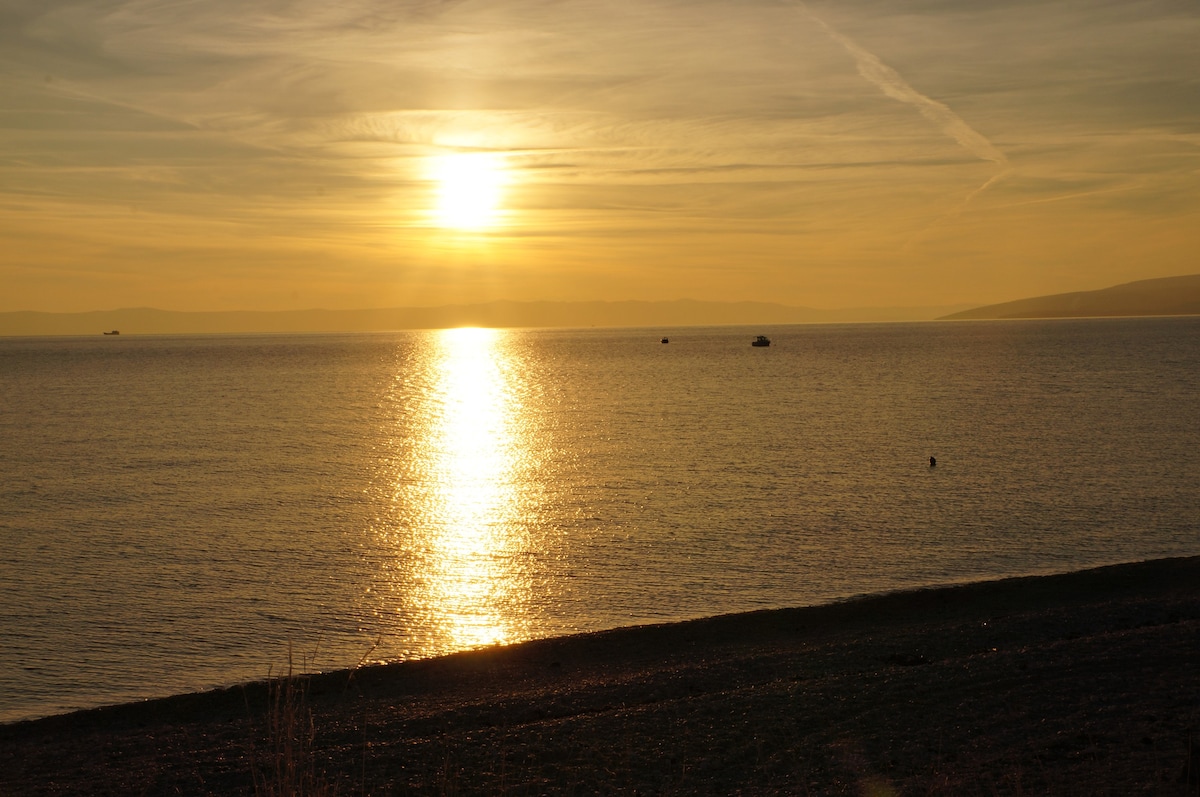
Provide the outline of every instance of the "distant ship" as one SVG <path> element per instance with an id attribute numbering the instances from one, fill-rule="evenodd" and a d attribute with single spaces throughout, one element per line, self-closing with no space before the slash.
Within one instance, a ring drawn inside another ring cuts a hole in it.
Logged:
<path id="1" fill-rule="evenodd" d="M 107 331 L 103 332 L 103 335 L 118 335 L 120 334 L 119 330 L 115 330 L 110 331 Z"/>
<path id="2" fill-rule="evenodd" d="M 763 335 L 758 335 L 754 341 L 750 344 L 755 347 L 765 347 L 770 346 L 771 342 L 767 337 Z"/>

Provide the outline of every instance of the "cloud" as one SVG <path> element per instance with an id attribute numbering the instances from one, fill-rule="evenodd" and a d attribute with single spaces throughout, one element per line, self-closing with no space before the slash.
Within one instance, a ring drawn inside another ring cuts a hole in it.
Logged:
<path id="1" fill-rule="evenodd" d="M 896 71 L 882 62 L 878 58 L 835 30 L 814 14 L 802 3 L 801 8 L 855 59 L 859 73 L 867 80 L 879 87 L 887 96 L 914 106 L 926 117 L 969 152 L 977 157 L 1003 166 L 1007 164 L 1007 158 L 985 137 L 973 128 L 949 107 L 917 91 Z"/>
<path id="2" fill-rule="evenodd" d="M 611 263 L 643 278 L 610 298 L 679 291 L 691 264 L 745 263 L 756 275 L 743 284 L 794 286 L 800 303 L 839 301 L 805 294 L 806 275 L 843 273 L 859 289 L 892 265 L 903 279 L 874 289 L 888 299 L 919 284 L 949 285 L 938 259 L 903 252 L 915 229 L 926 228 L 930 246 L 954 240 L 953 264 L 970 254 L 981 272 L 1007 266 L 990 251 L 1010 239 L 1022 206 L 1046 210 L 1046 250 L 1069 261 L 1079 242 L 1054 232 L 1141 214 L 1156 220 L 1196 211 L 1200 124 L 1200 10 L 1183 0 L 1096 3 L 941 0 L 810 0 L 799 6 L 774 0 L 506 0 L 418 1 L 220 0 L 12 0 L 0 6 L 0 204 L 13 211 L 5 230 L 67 228 L 96 273 L 145 257 L 135 238 L 153 214 L 160 254 L 180 229 L 180 262 L 204 263 L 206 239 L 222 238 L 220 252 L 307 251 L 317 230 L 328 257 L 332 271 L 393 275 L 396 285 L 417 285 L 414 262 L 435 270 L 442 244 L 421 220 L 431 189 L 423 160 L 442 151 L 477 149 L 501 152 L 513 172 L 511 226 L 493 237 L 492 260 L 536 285 L 536 273 L 561 267 L 553 285 L 617 285 Z M 222 255 L 209 266 L 237 285 L 236 259 Z M 37 247 L 27 247 L 26 268 L 36 267 Z"/>
<path id="3" fill-rule="evenodd" d="M 919 92 L 894 69 L 844 35 L 836 31 L 801 2 L 800 9 L 855 59 L 859 75 L 879 88 L 885 95 L 914 107 L 945 134 L 954 140 L 965 150 L 981 160 L 995 163 L 1001 169 L 970 193 L 955 210 L 941 216 L 905 245 L 906 251 L 949 218 L 964 211 L 974 199 L 1009 175 L 1011 168 L 1006 155 L 945 104 Z"/>

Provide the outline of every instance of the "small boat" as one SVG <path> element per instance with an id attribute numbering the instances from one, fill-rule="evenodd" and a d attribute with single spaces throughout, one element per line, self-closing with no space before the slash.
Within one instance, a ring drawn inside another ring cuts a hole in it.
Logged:
<path id="1" fill-rule="evenodd" d="M 663 344 L 668 344 L 669 342 L 669 338 L 665 337 L 664 336 L 661 340 L 662 345 Z"/>
<path id="2" fill-rule="evenodd" d="M 754 341 L 750 344 L 755 347 L 765 347 L 770 346 L 770 341 L 767 337 L 763 335 L 758 335 Z"/>
<path id="3" fill-rule="evenodd" d="M 103 335 L 118 335 L 120 334 L 119 330 L 115 330 L 110 331 L 107 331 L 103 332 Z"/>

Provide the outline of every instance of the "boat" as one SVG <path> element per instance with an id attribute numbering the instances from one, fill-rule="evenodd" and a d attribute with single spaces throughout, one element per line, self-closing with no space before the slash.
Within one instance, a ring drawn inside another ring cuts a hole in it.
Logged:
<path id="1" fill-rule="evenodd" d="M 663 344 L 668 344 L 669 342 L 669 338 L 665 337 L 664 336 L 661 340 L 662 345 Z"/>
<path id="2" fill-rule="evenodd" d="M 758 335 L 754 341 L 750 344 L 755 347 L 765 347 L 770 346 L 770 341 L 767 337 L 763 335 Z"/>
<path id="3" fill-rule="evenodd" d="M 107 331 L 103 332 L 103 335 L 118 335 L 120 334 L 119 330 L 115 330 L 110 331 Z"/>

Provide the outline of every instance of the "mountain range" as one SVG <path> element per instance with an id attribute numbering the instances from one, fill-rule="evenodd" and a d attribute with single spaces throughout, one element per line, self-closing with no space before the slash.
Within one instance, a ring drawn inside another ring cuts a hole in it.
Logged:
<path id="1" fill-rule="evenodd" d="M 942 316 L 943 320 L 1043 318 L 1187 315 L 1200 314 L 1200 274 L 1136 281 L 1098 290 L 1056 294 L 989 305 Z"/>
<path id="2" fill-rule="evenodd" d="M 509 301 L 445 306 L 347 310 L 181 312 L 144 308 L 74 313 L 53 313 L 28 311 L 0 313 L 0 336 L 57 335 L 95 335 L 116 329 L 125 334 L 351 332 L 479 326 L 490 327 L 666 327 L 712 325 L 773 324 L 929 320 L 953 308 L 915 308 L 823 310 L 769 303 L 747 302 L 731 303 L 683 300 L 668 302 L 517 302 Z"/>
<path id="3" fill-rule="evenodd" d="M 470 326 L 501 327 L 655 327 L 900 321 L 1180 315 L 1200 315 L 1200 274 L 1132 282 L 1098 290 L 1049 295 L 972 308 L 871 308 L 827 310 L 757 302 L 708 302 L 685 300 L 666 302 L 525 302 L 503 301 L 476 304 L 347 310 L 239 311 L 187 312 L 140 308 L 72 313 L 21 311 L 0 313 L 0 336 L 65 335 L 93 335 L 114 330 L 135 334 L 354 332 Z"/>

